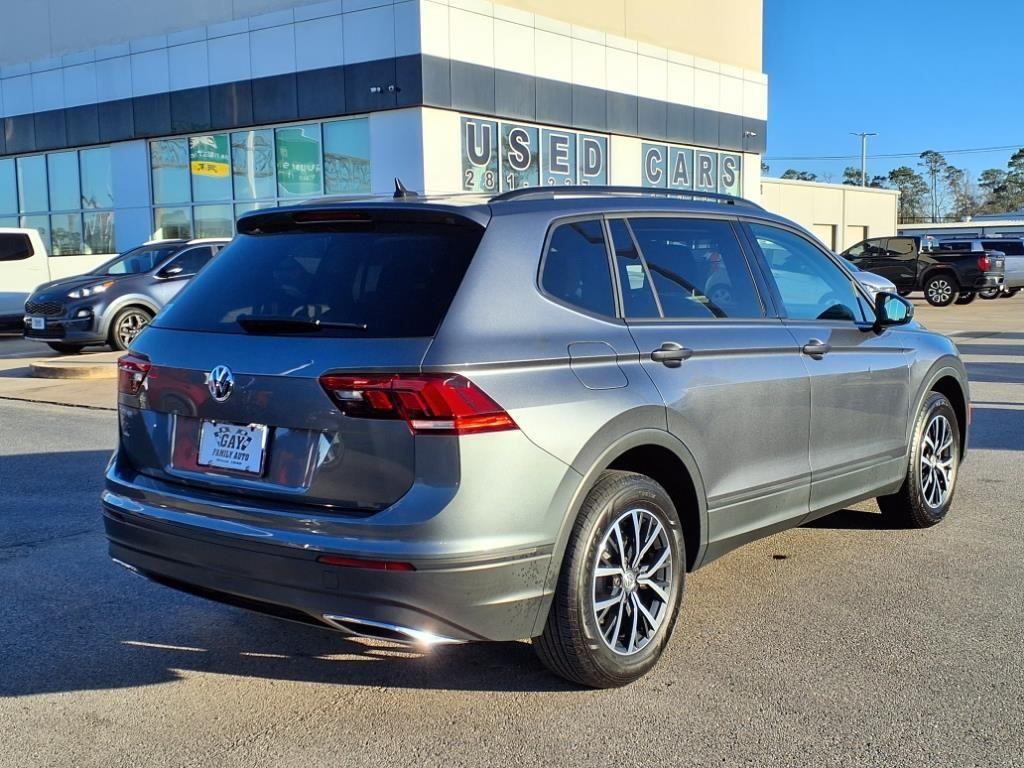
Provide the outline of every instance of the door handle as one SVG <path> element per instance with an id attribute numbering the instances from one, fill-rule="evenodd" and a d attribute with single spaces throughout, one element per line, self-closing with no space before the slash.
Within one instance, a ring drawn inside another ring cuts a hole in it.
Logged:
<path id="1" fill-rule="evenodd" d="M 820 359 L 831 350 L 831 345 L 816 339 L 812 339 L 802 347 L 802 353 L 816 359 Z"/>
<path id="2" fill-rule="evenodd" d="M 673 368 L 679 367 L 683 361 L 689 359 L 693 354 L 693 350 L 682 346 L 674 342 L 664 342 L 659 348 L 651 352 L 650 356 L 652 361 L 663 363 L 666 367 Z"/>

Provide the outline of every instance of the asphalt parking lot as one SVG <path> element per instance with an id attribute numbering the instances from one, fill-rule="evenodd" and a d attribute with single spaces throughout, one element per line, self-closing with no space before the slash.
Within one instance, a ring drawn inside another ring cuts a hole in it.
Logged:
<path id="1" fill-rule="evenodd" d="M 112 411 L 0 398 L 0 766 L 85 766 L 642 765 L 991 766 L 1024 764 L 1024 302 L 1024 297 L 939 310 L 921 306 L 918 317 L 935 329 L 955 334 L 970 371 L 975 406 L 971 445 L 950 519 L 929 531 L 888 530 L 870 502 L 738 550 L 690 577 L 675 637 L 655 672 L 624 690 L 580 691 L 547 674 L 525 643 L 449 647 L 423 655 L 255 615 L 172 592 L 130 575 L 107 560 L 98 503 L 102 471 L 114 443 L 116 418 Z M 0 355 L 21 354 L 16 338 L 3 338 Z"/>

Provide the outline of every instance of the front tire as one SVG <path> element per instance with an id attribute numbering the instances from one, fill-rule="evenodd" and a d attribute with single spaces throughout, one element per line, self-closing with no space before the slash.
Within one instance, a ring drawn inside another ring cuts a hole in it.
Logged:
<path id="1" fill-rule="evenodd" d="M 118 313 L 111 324 L 109 333 L 108 344 L 116 351 L 123 351 L 128 349 L 134 340 L 151 321 L 153 317 L 151 313 L 140 307 L 128 307 Z"/>
<path id="2" fill-rule="evenodd" d="M 681 524 L 673 503 L 662 486 L 644 475 L 619 471 L 604 471 L 584 502 L 569 539 L 552 606 L 543 633 L 532 642 L 539 658 L 553 673 L 578 684 L 596 688 L 620 687 L 641 677 L 657 664 L 674 625 L 683 591 L 686 562 Z"/>
<path id="3" fill-rule="evenodd" d="M 945 307 L 950 305 L 957 298 L 958 288 L 953 279 L 944 274 L 940 273 L 932 276 L 927 279 L 923 287 L 926 300 L 930 305 L 938 307 Z"/>
<path id="4" fill-rule="evenodd" d="M 931 391 L 922 408 L 915 423 L 909 466 L 903 484 L 897 492 L 877 499 L 880 510 L 893 524 L 908 528 L 923 528 L 933 526 L 945 518 L 953 500 L 961 453 L 961 436 L 956 414 L 949 400 L 941 393 Z"/>

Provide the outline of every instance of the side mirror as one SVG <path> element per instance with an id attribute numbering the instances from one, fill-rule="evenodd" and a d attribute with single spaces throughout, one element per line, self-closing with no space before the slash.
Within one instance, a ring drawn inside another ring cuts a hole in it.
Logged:
<path id="1" fill-rule="evenodd" d="M 184 267 L 180 265 L 170 265 L 159 271 L 157 276 L 161 278 L 169 278 L 179 276 L 184 273 Z"/>
<path id="2" fill-rule="evenodd" d="M 914 315 L 914 306 L 911 302 L 896 294 L 884 292 L 879 292 L 875 297 L 875 310 L 876 318 L 875 328 L 878 332 L 885 327 L 903 325 L 910 323 Z"/>

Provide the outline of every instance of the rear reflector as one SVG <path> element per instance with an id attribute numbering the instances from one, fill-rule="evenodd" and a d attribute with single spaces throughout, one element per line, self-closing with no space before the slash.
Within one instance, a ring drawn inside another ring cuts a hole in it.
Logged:
<path id="1" fill-rule="evenodd" d="M 131 395 L 138 395 L 152 366 L 148 359 L 139 355 L 129 354 L 118 359 L 118 389 L 119 393 Z"/>
<path id="2" fill-rule="evenodd" d="M 414 433 L 460 435 L 518 429 L 504 409 L 468 379 L 456 374 L 427 373 L 423 374 L 350 374 L 321 376 L 320 383 L 341 411 L 349 417 L 405 420 Z"/>
<path id="3" fill-rule="evenodd" d="M 414 571 L 415 567 L 410 563 L 345 557 L 330 555 L 322 555 L 317 558 L 318 563 L 335 566 L 359 568 L 374 570 L 397 571 Z"/>

